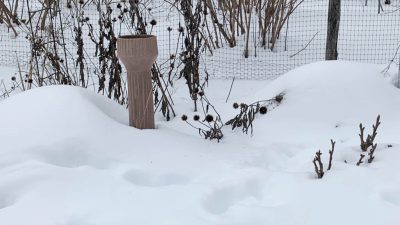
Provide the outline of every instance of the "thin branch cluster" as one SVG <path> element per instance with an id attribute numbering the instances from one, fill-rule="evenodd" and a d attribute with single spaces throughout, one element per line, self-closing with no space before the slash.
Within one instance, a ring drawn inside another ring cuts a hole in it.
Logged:
<path id="1" fill-rule="evenodd" d="M 254 103 L 250 104 L 240 103 L 242 104 L 234 103 L 233 108 L 240 110 L 238 114 L 233 118 L 226 122 L 225 125 L 231 125 L 233 130 L 240 127 L 243 133 L 248 134 L 249 129 L 253 135 L 253 123 L 255 119 L 257 114 L 261 114 L 264 115 L 268 113 L 268 111 L 279 105 L 283 101 L 284 94 L 279 94 L 273 98 L 266 100 L 258 101 Z"/>
<path id="2" fill-rule="evenodd" d="M 366 157 L 365 153 L 368 152 L 368 157 L 367 161 L 368 163 L 372 163 L 375 158 L 374 154 L 377 147 L 377 143 L 374 143 L 376 137 L 378 133 L 377 131 L 380 124 L 381 124 L 380 119 L 380 115 L 378 115 L 375 123 L 372 127 L 373 129 L 372 134 L 368 134 L 366 138 L 364 138 L 364 134 L 365 128 L 361 122 L 359 126 L 360 132 L 359 136 L 361 142 L 360 146 L 362 153 L 361 151 L 360 157 L 356 165 L 358 166 L 362 164 L 364 161 L 362 160 Z"/>
<path id="3" fill-rule="evenodd" d="M 219 114 L 216 109 L 211 103 L 205 95 L 203 91 L 196 93 L 200 99 L 202 112 L 204 116 L 202 117 L 197 114 L 193 116 L 193 122 L 188 121 L 187 115 L 182 115 L 181 119 L 187 123 L 190 126 L 197 130 L 198 130 L 199 135 L 206 139 L 213 140 L 217 140 L 218 142 L 223 138 L 223 134 L 222 129 L 224 125 Z"/>
<path id="4" fill-rule="evenodd" d="M 324 174 L 325 174 L 324 169 L 324 165 L 321 158 L 322 155 L 321 150 L 320 150 L 315 153 L 315 156 L 312 162 L 313 162 L 315 172 L 318 178 L 319 179 L 323 178 Z M 334 154 L 335 146 L 336 142 L 331 139 L 331 148 L 329 151 L 329 162 L 327 170 L 331 170 L 332 166 L 333 154 Z"/>

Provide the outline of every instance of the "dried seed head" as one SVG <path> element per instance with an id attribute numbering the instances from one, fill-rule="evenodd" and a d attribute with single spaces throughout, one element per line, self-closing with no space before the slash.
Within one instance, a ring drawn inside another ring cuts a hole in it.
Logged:
<path id="1" fill-rule="evenodd" d="M 235 109 L 239 108 L 239 104 L 235 102 L 234 104 L 233 102 L 233 108 Z"/>
<path id="2" fill-rule="evenodd" d="M 283 96 L 282 95 L 278 95 L 275 97 L 275 101 L 278 101 L 276 102 L 281 103 L 282 99 L 283 101 Z"/>
<path id="3" fill-rule="evenodd" d="M 210 122 L 214 121 L 214 117 L 212 115 L 208 114 L 207 116 L 206 114 L 205 120 L 210 123 Z"/>
<path id="4" fill-rule="evenodd" d="M 154 26 L 158 23 L 157 22 L 155 19 L 152 19 L 150 22 L 151 25 Z"/>
<path id="5" fill-rule="evenodd" d="M 188 118 L 187 115 L 182 115 L 181 119 L 184 121 L 187 121 Z"/>
<path id="6" fill-rule="evenodd" d="M 197 121 L 201 118 L 200 117 L 199 115 L 194 115 L 193 120 Z"/>
<path id="7" fill-rule="evenodd" d="M 12 81 L 16 81 L 16 77 L 14 76 L 12 76 L 11 79 Z"/>
<path id="8" fill-rule="evenodd" d="M 262 114 L 266 114 L 267 112 L 267 107 L 263 106 L 261 107 L 260 108 L 260 113 Z"/>

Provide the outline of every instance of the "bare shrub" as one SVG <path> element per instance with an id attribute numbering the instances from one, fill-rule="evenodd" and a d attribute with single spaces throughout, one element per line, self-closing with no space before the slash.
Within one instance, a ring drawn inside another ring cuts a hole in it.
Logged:
<path id="1" fill-rule="evenodd" d="M 324 169 L 324 164 L 323 164 L 321 156 L 322 156 L 321 150 L 320 150 L 316 152 L 313 161 L 314 169 L 318 179 L 321 179 L 324 175 L 325 174 Z M 334 154 L 335 146 L 336 142 L 331 139 L 330 141 L 331 143 L 331 148 L 329 151 L 329 162 L 327 170 L 331 170 L 332 166 L 333 154 Z"/>
<path id="2" fill-rule="evenodd" d="M 365 127 L 364 127 L 361 122 L 359 126 L 360 130 L 360 134 L 359 135 L 361 143 L 360 146 L 362 153 L 360 154 L 360 158 L 356 165 L 358 166 L 362 163 L 364 162 L 363 159 L 366 155 L 362 152 L 367 152 L 369 149 L 368 156 L 369 156 L 367 161 L 368 163 L 372 163 L 375 158 L 374 154 L 377 147 L 377 143 L 374 143 L 376 137 L 378 133 L 377 131 L 380 124 L 381 124 L 380 119 L 380 115 L 378 115 L 375 123 L 372 127 L 373 129 L 372 134 L 368 134 L 365 140 L 364 135 Z"/>

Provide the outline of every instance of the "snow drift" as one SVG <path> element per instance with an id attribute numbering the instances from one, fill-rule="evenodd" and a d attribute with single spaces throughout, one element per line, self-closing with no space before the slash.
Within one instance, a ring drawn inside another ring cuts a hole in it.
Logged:
<path id="1" fill-rule="evenodd" d="M 400 191 L 399 160 L 400 92 L 382 78 L 380 66 L 345 62 L 320 62 L 296 69 L 256 91 L 242 86 L 253 87 L 251 82 L 236 83 L 232 95 L 232 102 L 250 102 L 271 97 L 283 92 L 285 96 L 282 104 L 268 114 L 257 118 L 253 138 L 224 127 L 225 139 L 220 144 L 203 140 L 178 118 L 171 122 L 157 121 L 158 129 L 142 131 L 127 126 L 127 109 L 88 90 L 73 87 L 57 86 L 34 89 L 14 96 L 0 102 L 0 223 L 10 225 L 70 225 L 161 224 L 182 225 L 186 224 L 295 225 L 379 224 L 394 225 L 400 221 Z M 378 114 L 382 116 L 382 126 L 378 129 L 376 159 L 372 164 L 354 165 L 359 156 L 358 124 L 362 122 L 369 130 Z M 327 162 L 329 143 L 331 138 L 337 141 L 332 170 L 321 180 L 316 179 L 311 161 L 315 153 L 319 148 L 323 153 L 323 161 Z M 213 99 L 225 120 L 230 118 L 234 112 L 230 105 L 223 102 L 227 95 L 220 85 L 213 86 L 211 81 L 210 93 L 218 94 Z M 176 95 L 178 112 L 187 113 L 187 101 L 178 89 Z"/>

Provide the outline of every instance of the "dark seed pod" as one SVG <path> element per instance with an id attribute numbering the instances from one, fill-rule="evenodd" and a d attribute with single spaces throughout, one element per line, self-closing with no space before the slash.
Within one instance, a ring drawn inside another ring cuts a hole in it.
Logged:
<path id="1" fill-rule="evenodd" d="M 198 121 L 199 121 L 200 117 L 199 115 L 194 115 L 193 120 Z"/>
<path id="2" fill-rule="evenodd" d="M 214 121 L 214 117 L 212 115 L 208 114 L 207 116 L 206 114 L 205 120 L 210 123 L 210 122 Z"/>
<path id="3" fill-rule="evenodd" d="M 275 101 L 278 101 L 276 102 L 281 103 L 282 99 L 283 101 L 283 96 L 282 95 L 278 95 L 275 97 Z"/>
<path id="4" fill-rule="evenodd" d="M 188 118 L 187 115 L 182 115 L 181 119 L 184 121 L 187 121 Z"/>
<path id="5" fill-rule="evenodd" d="M 266 114 L 267 112 L 267 107 L 263 106 L 261 107 L 260 108 L 260 113 L 262 114 Z"/>

